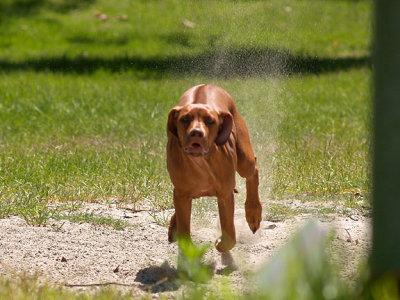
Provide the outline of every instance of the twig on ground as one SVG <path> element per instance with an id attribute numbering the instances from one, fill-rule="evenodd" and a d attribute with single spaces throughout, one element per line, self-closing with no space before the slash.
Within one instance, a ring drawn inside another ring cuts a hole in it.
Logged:
<path id="1" fill-rule="evenodd" d="M 80 284 L 67 284 L 69 283 L 64 284 L 64 286 L 69 287 L 88 287 L 105 286 L 114 285 L 123 286 L 132 287 L 136 285 L 134 284 L 127 284 L 115 282 L 106 282 L 104 283 L 98 283 Z"/>
<path id="2" fill-rule="evenodd" d="M 347 233 L 349 237 L 347 240 L 347 242 L 353 243 L 351 242 L 353 241 L 351 236 L 348 230 L 349 229 L 345 229 L 345 230 Z"/>

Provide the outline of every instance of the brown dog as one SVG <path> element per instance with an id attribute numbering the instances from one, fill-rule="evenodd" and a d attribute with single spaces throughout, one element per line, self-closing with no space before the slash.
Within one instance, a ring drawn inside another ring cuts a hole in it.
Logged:
<path id="1" fill-rule="evenodd" d="M 171 242 L 178 238 L 190 238 L 190 223 L 192 199 L 204 196 L 217 196 L 222 235 L 215 243 L 217 249 L 221 252 L 226 252 L 233 248 L 236 242 L 234 222 L 234 202 L 235 172 L 246 179 L 246 187 L 247 195 L 245 204 L 246 220 L 254 234 L 260 226 L 262 210 L 258 192 L 259 179 L 255 156 L 252 149 L 246 124 L 238 112 L 231 96 L 222 88 L 212 85 L 199 85 L 190 89 L 183 94 L 178 105 L 169 112 L 167 130 L 168 139 L 167 150 L 167 168 L 174 187 L 174 202 L 175 212 L 171 219 L 167 238 Z"/>

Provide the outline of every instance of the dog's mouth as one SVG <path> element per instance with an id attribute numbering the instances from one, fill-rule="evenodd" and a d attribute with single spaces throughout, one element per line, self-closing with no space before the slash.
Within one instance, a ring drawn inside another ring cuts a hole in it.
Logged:
<path id="1" fill-rule="evenodd" d="M 199 156 L 204 155 L 208 153 L 208 149 L 204 149 L 204 148 L 201 144 L 197 142 L 192 142 L 194 143 L 190 143 L 188 146 L 184 147 L 184 152 L 189 155 L 195 156 Z"/>
<path id="2" fill-rule="evenodd" d="M 202 148 L 200 147 L 202 146 L 198 143 L 192 143 L 191 147 L 194 149 Z"/>

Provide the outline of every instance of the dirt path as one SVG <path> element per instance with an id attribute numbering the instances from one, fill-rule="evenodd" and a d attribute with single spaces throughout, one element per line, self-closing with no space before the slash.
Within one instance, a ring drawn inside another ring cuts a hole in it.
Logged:
<path id="1" fill-rule="evenodd" d="M 18 274 L 37 274 L 41 281 L 53 284 L 70 286 L 75 290 L 95 289 L 110 284 L 126 290 L 133 290 L 135 295 L 145 295 L 150 291 L 154 297 L 179 295 L 182 288 L 172 282 L 156 283 L 175 271 L 177 254 L 178 250 L 176 244 L 167 243 L 167 228 L 156 224 L 153 217 L 145 211 L 135 213 L 125 209 L 119 209 L 115 205 L 85 204 L 81 210 L 128 221 L 133 225 L 122 230 L 116 230 L 109 227 L 84 223 L 78 224 L 63 220 L 50 222 L 51 226 L 43 227 L 34 227 L 27 225 L 23 219 L 13 216 L 0 220 L 0 276 L 12 277 Z M 206 254 L 206 260 L 215 264 L 215 274 L 213 280 L 225 277 L 240 289 L 244 279 L 243 274 L 248 270 L 256 270 L 284 244 L 295 230 L 309 219 L 311 215 L 300 215 L 284 221 L 275 223 L 264 221 L 260 230 L 254 236 L 246 225 L 243 209 L 238 208 L 235 216 L 238 242 L 232 253 L 233 257 L 238 269 L 228 275 L 221 275 L 225 267 L 218 252 L 213 248 Z M 331 215 L 319 221 L 324 227 L 336 229 L 333 246 L 346 254 L 346 268 L 350 271 L 344 275 L 351 278 L 356 269 L 360 256 L 366 255 L 370 245 L 369 219 L 357 215 L 350 217 Z M 193 233 L 195 241 L 213 243 L 219 234 L 217 212 L 211 212 L 205 217 L 193 216 Z M 292 201 L 288 205 L 299 205 Z"/>

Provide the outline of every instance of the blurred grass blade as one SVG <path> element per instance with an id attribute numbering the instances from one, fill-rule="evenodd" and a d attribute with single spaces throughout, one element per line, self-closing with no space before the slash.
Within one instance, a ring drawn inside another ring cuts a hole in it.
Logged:
<path id="1" fill-rule="evenodd" d="M 210 249 L 210 245 L 194 245 L 190 239 L 181 239 L 178 241 L 179 245 L 178 266 L 179 277 L 184 280 L 188 280 L 193 281 L 197 283 L 204 283 L 210 280 L 212 276 L 212 272 L 210 266 L 204 264 L 203 259 L 206 252 Z"/>
<path id="2" fill-rule="evenodd" d="M 329 262 L 326 250 L 328 243 L 328 233 L 315 221 L 310 221 L 303 229 L 298 232 L 290 242 L 286 245 L 264 266 L 255 274 L 255 280 L 257 284 L 259 294 L 269 299 L 345 299 L 343 293 L 342 285 Z"/>

